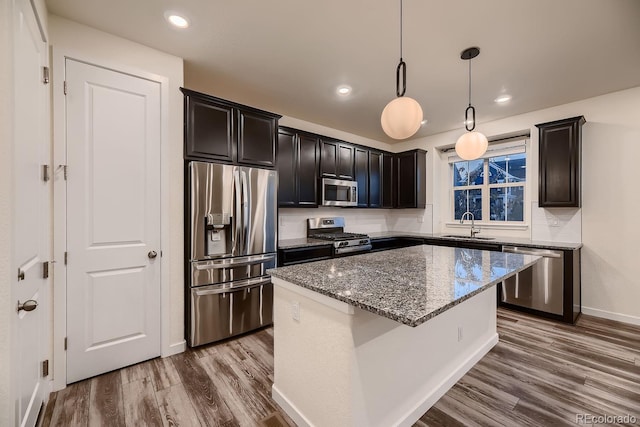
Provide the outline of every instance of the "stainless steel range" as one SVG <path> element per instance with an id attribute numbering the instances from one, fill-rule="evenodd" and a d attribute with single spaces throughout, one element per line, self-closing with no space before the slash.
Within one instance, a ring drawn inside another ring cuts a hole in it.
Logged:
<path id="1" fill-rule="evenodd" d="M 326 218 L 309 218 L 307 221 L 307 237 L 329 241 L 333 241 L 333 250 L 335 255 L 351 254 L 357 252 L 363 252 L 370 251 L 372 247 L 370 239 L 366 234 L 352 233 L 344 232 L 345 222 L 343 217 L 328 217 Z"/>

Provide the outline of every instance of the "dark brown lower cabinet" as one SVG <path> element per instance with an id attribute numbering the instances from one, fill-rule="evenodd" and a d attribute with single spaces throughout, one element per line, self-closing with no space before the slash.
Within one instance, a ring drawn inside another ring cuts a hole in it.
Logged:
<path id="1" fill-rule="evenodd" d="M 285 249 L 278 249 L 277 264 L 279 266 L 284 266 L 327 259 L 332 258 L 333 254 L 333 249 L 331 245 L 321 245 L 323 246 L 300 247 Z"/>

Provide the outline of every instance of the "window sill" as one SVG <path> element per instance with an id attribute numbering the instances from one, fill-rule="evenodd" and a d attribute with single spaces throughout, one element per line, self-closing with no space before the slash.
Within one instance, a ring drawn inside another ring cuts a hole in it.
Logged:
<path id="1" fill-rule="evenodd" d="M 514 230 L 525 230 L 529 229 L 529 224 L 515 224 L 511 223 L 505 224 L 492 223 L 480 222 L 475 222 L 475 226 L 484 229 Z M 463 228 L 468 229 L 471 225 L 470 221 L 466 220 L 463 225 L 458 222 L 460 221 L 452 222 L 446 222 L 445 225 L 452 228 Z"/>

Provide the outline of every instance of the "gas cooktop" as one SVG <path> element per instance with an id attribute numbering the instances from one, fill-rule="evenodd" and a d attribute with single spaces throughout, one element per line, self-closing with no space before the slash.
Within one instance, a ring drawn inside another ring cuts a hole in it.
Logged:
<path id="1" fill-rule="evenodd" d="M 372 247 L 369 237 L 365 234 L 344 232 L 344 217 L 330 217 L 328 218 L 309 218 L 307 222 L 307 237 L 329 241 L 333 242 L 334 253 L 336 255 L 349 253 L 369 251 Z"/>

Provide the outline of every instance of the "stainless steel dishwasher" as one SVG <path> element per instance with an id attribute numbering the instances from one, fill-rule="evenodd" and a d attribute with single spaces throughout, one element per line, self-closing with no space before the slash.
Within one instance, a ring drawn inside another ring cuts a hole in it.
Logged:
<path id="1" fill-rule="evenodd" d="M 563 315 L 564 269 L 564 251 L 510 246 L 503 246 L 502 251 L 512 253 L 528 255 L 534 255 L 543 257 L 539 262 L 506 280 L 501 283 L 500 302 L 508 304 L 523 307 L 558 315 Z"/>

